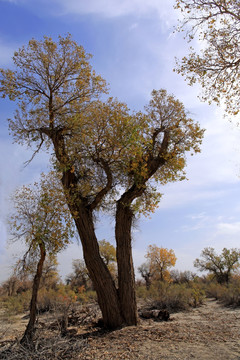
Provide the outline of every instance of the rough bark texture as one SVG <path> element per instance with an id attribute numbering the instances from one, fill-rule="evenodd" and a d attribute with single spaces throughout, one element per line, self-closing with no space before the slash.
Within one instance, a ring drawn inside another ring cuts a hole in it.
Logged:
<path id="1" fill-rule="evenodd" d="M 30 304 L 30 316 L 29 321 L 23 336 L 20 342 L 24 345 L 31 345 L 33 338 L 35 328 L 35 324 L 37 311 L 37 299 L 40 282 L 42 274 L 43 266 L 45 260 L 46 254 L 45 245 L 42 243 L 39 244 L 40 250 L 40 258 L 37 266 L 37 270 L 33 281 L 32 296 Z"/>
<path id="2" fill-rule="evenodd" d="M 63 169 L 62 172 L 62 181 L 63 187 L 66 193 L 66 198 L 69 209 L 73 217 L 82 243 L 84 260 L 98 297 L 98 301 L 103 317 L 104 326 L 108 328 L 118 328 L 124 324 L 124 319 L 121 313 L 121 308 L 116 287 L 112 277 L 108 269 L 100 255 L 98 243 L 94 229 L 93 212 L 103 196 L 111 185 L 111 176 L 109 176 L 106 187 L 98 195 L 93 203 L 89 203 L 89 199 L 82 196 L 78 189 L 78 180 L 75 174 L 70 170 L 68 166 L 70 162 L 65 148 L 64 139 L 61 131 L 50 134 L 54 147 L 56 156 Z M 45 132 L 49 137 L 49 133 Z"/>
<path id="3" fill-rule="evenodd" d="M 130 208 L 125 206 L 120 202 L 118 202 L 116 216 L 116 226 L 115 231 L 117 247 L 118 278 L 119 290 L 119 297 L 123 316 L 127 325 L 137 325 L 138 321 L 135 288 L 135 280 L 133 263 L 132 256 L 131 233 L 133 214 Z"/>
<path id="4" fill-rule="evenodd" d="M 92 212 L 86 208 L 82 208 L 81 211 L 78 211 L 79 215 L 75 220 L 76 225 L 80 236 L 83 248 L 84 259 L 98 297 L 98 301 L 102 312 L 104 325 L 109 328 L 116 328 L 122 326 L 124 322 L 123 315 L 122 317 L 120 304 L 116 287 L 111 275 L 108 269 L 100 255 L 97 239 L 95 234 L 92 216 Z"/>

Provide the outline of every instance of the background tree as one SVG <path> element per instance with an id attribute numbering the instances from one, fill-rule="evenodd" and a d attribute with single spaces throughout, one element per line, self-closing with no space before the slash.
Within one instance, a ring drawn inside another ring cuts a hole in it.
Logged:
<path id="1" fill-rule="evenodd" d="M 176 8 L 181 10 L 181 14 L 183 19 L 180 29 L 187 29 L 187 36 L 190 41 L 196 36 L 202 41 L 202 48 L 201 52 L 196 52 L 191 46 L 189 55 L 178 61 L 177 71 L 183 75 L 188 79 L 190 84 L 199 81 L 203 88 L 203 99 L 210 102 L 214 100 L 217 104 L 224 103 L 228 113 L 234 115 L 238 114 L 240 106 L 239 91 L 240 67 L 240 4 L 239 0 L 176 0 Z"/>
<path id="2" fill-rule="evenodd" d="M 230 279 L 232 274 L 240 265 L 239 261 L 240 259 L 240 250 L 236 249 L 228 249 L 224 248 L 221 254 L 217 255 L 214 249 L 210 247 L 203 249 L 201 255 L 202 259 L 196 259 L 193 265 L 201 271 L 208 271 L 214 275 L 218 283 L 222 284 L 223 283 L 228 283 Z"/>
<path id="3" fill-rule="evenodd" d="M 72 261 L 73 272 L 66 277 L 66 283 L 76 292 L 78 292 L 78 289 L 84 287 L 85 291 L 86 290 L 92 289 L 92 283 L 84 260 L 80 259 L 77 259 Z M 100 254 L 104 262 L 108 268 L 113 277 L 116 276 L 116 250 L 114 246 L 104 239 L 99 242 L 99 248 Z"/>
<path id="4" fill-rule="evenodd" d="M 150 263 L 149 261 L 142 264 L 142 265 L 138 267 L 138 271 L 141 275 L 144 280 L 145 280 L 146 288 L 149 289 L 152 281 L 153 273 L 151 269 Z"/>
<path id="5" fill-rule="evenodd" d="M 28 187 L 24 186 L 15 192 L 13 199 L 15 209 L 9 221 L 12 235 L 14 240 L 21 240 L 26 244 L 27 249 L 22 261 L 23 270 L 28 271 L 33 264 L 32 259 L 38 258 L 35 270 L 35 275 L 33 280 L 32 295 L 30 306 L 30 316 L 28 324 L 24 334 L 21 340 L 21 344 L 31 344 L 33 337 L 36 317 L 37 305 L 37 298 L 40 282 L 43 272 L 43 266 L 47 254 L 54 255 L 65 247 L 69 242 L 69 240 L 73 233 L 72 221 L 66 204 L 64 195 L 56 184 L 56 177 L 52 174 L 45 175 L 47 176 L 42 175 L 40 182 Z"/>
<path id="6" fill-rule="evenodd" d="M 17 290 L 19 286 L 19 280 L 15 274 L 13 274 L 6 280 L 2 283 L 1 287 L 4 294 L 6 293 L 8 297 L 15 295 Z"/>
<path id="7" fill-rule="evenodd" d="M 112 263 L 116 262 L 116 250 L 114 246 L 110 243 L 107 241 L 103 239 L 104 240 L 99 241 L 99 244 L 100 254 L 104 261 L 107 266 L 111 264 Z"/>
<path id="8" fill-rule="evenodd" d="M 164 184 L 170 181 L 176 181 L 184 178 L 185 155 L 186 151 L 198 152 L 204 131 L 188 117 L 183 105 L 171 95 L 167 94 L 165 90 L 153 91 L 151 100 L 144 113 L 131 114 L 126 105 L 111 98 L 102 103 L 97 96 L 106 91 L 105 82 L 92 71 L 89 61 L 90 56 L 68 36 L 65 38 L 59 37 L 58 43 L 54 43 L 50 38 L 45 37 L 43 41 L 31 40 L 27 47 L 22 47 L 13 57 L 16 70 L 1 70 L 0 89 L 2 96 L 7 96 L 12 100 L 19 99 L 19 105 L 13 120 L 10 120 L 10 128 L 16 141 L 36 146 L 35 154 L 43 145 L 54 150 L 53 162 L 62 175 L 62 183 L 69 208 L 74 220 L 82 243 L 84 259 L 98 297 L 98 301 L 102 312 L 105 326 L 114 328 L 125 324 L 130 325 L 137 324 L 137 311 L 135 291 L 135 281 L 132 257 L 131 236 L 132 223 L 135 215 L 153 211 L 161 198 L 156 189 L 158 184 Z M 94 226 L 95 212 L 115 210 L 115 230 L 118 271 L 118 289 L 100 253 Z"/>
<path id="9" fill-rule="evenodd" d="M 58 263 L 57 258 L 55 253 L 53 254 L 47 254 L 47 255 L 44 262 L 42 274 L 41 279 L 40 286 L 45 288 L 48 289 L 55 289 L 57 288 L 57 284 L 60 282 L 60 278 L 58 272 Z"/>
<path id="10" fill-rule="evenodd" d="M 177 260 L 173 250 L 172 249 L 168 250 L 168 249 L 162 247 L 158 247 L 155 245 L 149 245 L 148 248 L 147 253 L 145 256 L 148 260 L 149 258 L 150 266 L 150 270 L 153 275 L 154 279 L 156 279 L 162 281 L 170 281 L 170 274 L 168 269 L 171 267 L 175 266 L 176 260 Z"/>
<path id="11" fill-rule="evenodd" d="M 114 280 L 117 281 L 117 269 L 116 265 L 117 261 L 116 256 L 116 248 L 109 242 L 103 239 L 99 241 L 99 248 L 101 257 L 102 257 L 104 262 L 108 268 Z"/>
<path id="12" fill-rule="evenodd" d="M 186 270 L 187 271 L 171 270 L 170 273 L 171 278 L 174 284 L 175 283 L 181 284 L 184 283 L 189 283 L 195 279 L 196 278 L 196 274 L 190 271 Z"/>
<path id="13" fill-rule="evenodd" d="M 92 286 L 88 271 L 85 264 L 84 260 L 78 259 L 76 259 L 72 261 L 73 272 L 67 276 L 66 280 L 67 286 L 68 284 L 71 288 L 73 290 L 77 293 L 79 288 L 85 287 L 83 289 L 88 290 L 93 287 Z"/>
<path id="14" fill-rule="evenodd" d="M 56 289 L 57 284 L 60 282 L 60 279 L 57 268 L 58 264 L 56 254 L 50 253 L 46 253 L 46 255 L 42 269 L 42 273 L 39 286 L 47 289 L 52 288 Z M 19 259 L 16 264 L 14 268 L 14 273 L 23 285 L 21 286 L 28 288 L 30 283 L 32 284 L 33 279 L 35 275 L 37 266 L 39 259 L 36 257 L 29 257 L 26 259 Z M 18 293 L 21 290 L 18 288 Z"/>

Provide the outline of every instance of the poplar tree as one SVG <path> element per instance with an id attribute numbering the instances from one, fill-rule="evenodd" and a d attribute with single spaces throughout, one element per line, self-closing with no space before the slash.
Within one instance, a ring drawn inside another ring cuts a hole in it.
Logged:
<path id="1" fill-rule="evenodd" d="M 1 70 L 0 91 L 2 95 L 19 102 L 14 118 L 9 121 L 10 129 L 15 141 L 34 147 L 33 157 L 40 149 L 50 150 L 53 155 L 52 162 L 60 173 L 67 204 L 75 222 L 82 245 L 85 263 L 97 294 L 105 326 L 115 328 L 124 325 L 136 325 L 138 320 L 135 291 L 135 281 L 132 254 L 132 242 L 131 233 L 134 217 L 141 213 L 146 214 L 155 210 L 161 196 L 157 189 L 158 185 L 173 181 L 185 179 L 186 151 L 199 152 L 203 131 L 188 115 L 182 103 L 164 90 L 153 90 L 150 102 L 143 113 L 131 113 L 126 105 L 113 98 L 101 102 L 100 95 L 107 93 L 105 81 L 93 71 L 90 65 L 90 56 L 69 36 L 59 38 L 57 43 L 47 36 L 41 41 L 32 39 L 27 47 L 23 47 L 15 53 L 13 59 L 15 67 L 13 70 Z M 115 213 L 115 231 L 118 274 L 118 289 L 106 264 L 101 256 L 95 230 L 95 215 L 103 211 Z"/>
<path id="2" fill-rule="evenodd" d="M 21 262 L 21 267 L 23 271 L 27 271 L 29 266 L 31 266 L 31 271 L 35 273 L 33 281 L 32 293 L 30 307 L 30 314 L 29 321 L 21 341 L 25 345 L 31 345 L 35 329 L 35 324 L 37 312 L 37 302 L 38 292 L 43 273 L 44 263 L 47 256 L 56 256 L 57 253 L 66 247 L 73 235 L 73 222 L 68 209 L 61 187 L 57 186 L 57 178 L 51 173 L 47 175 L 42 175 L 40 182 L 30 186 L 24 186 L 15 191 L 13 198 L 14 209 L 9 221 L 12 236 L 12 240 L 20 240 L 26 245 L 26 251 Z M 33 260 L 36 265 L 34 271 L 32 267 Z"/>

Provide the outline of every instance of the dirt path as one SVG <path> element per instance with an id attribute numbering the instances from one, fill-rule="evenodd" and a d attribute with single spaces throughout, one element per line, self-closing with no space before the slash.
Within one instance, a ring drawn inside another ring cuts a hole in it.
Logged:
<path id="1" fill-rule="evenodd" d="M 240 359 L 240 309 L 235 310 L 224 308 L 215 301 L 207 300 L 204 305 L 190 312 L 174 314 L 171 321 L 158 323 L 152 322 L 142 322 L 139 328 L 132 327 L 123 329 L 107 334 L 100 338 L 96 337 L 88 340 L 91 346 L 84 351 L 79 358 L 84 359 L 105 359 L 103 360 L 118 359 L 175 360 L 188 360 L 192 359 L 205 360 L 235 360 Z"/>
<path id="2" fill-rule="evenodd" d="M 106 360 L 133 359 L 156 360 L 190 360 L 194 359 L 203 360 L 240 360 L 240 309 L 234 309 L 224 308 L 215 301 L 211 300 L 207 300 L 205 304 L 200 307 L 189 312 L 183 312 L 172 315 L 170 322 L 154 322 L 151 320 L 145 320 L 137 327 L 129 327 L 115 331 L 102 333 L 86 327 L 80 327 L 74 337 L 64 340 L 69 346 L 69 351 L 65 351 L 63 356 L 55 356 L 54 351 L 51 357 L 43 357 L 45 358 L 57 359 Z M 74 343 L 79 345 L 82 341 L 82 347 L 80 352 L 77 348 L 73 351 L 71 347 Z M 24 323 L 18 322 L 19 337 L 24 328 Z M 14 324 L 8 330 L 8 337 L 11 338 L 13 334 Z M 25 357 L 25 359 L 43 359 L 35 353 L 35 357 Z M 16 328 L 14 335 L 16 335 Z"/>

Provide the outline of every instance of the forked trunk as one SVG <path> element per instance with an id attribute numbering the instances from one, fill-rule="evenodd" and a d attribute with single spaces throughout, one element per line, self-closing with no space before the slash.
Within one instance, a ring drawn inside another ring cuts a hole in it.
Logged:
<path id="1" fill-rule="evenodd" d="M 138 320 L 137 311 L 136 297 L 135 290 L 135 279 L 133 261 L 132 256 L 131 233 L 133 214 L 129 206 L 125 206 L 119 201 L 117 205 L 116 220 L 116 225 L 115 232 L 117 247 L 118 280 L 119 288 L 119 297 L 121 306 L 121 310 L 125 321 L 127 325 L 137 325 Z"/>
<path id="2" fill-rule="evenodd" d="M 46 254 L 45 245 L 42 243 L 39 244 L 40 250 L 40 258 L 37 266 L 37 270 L 33 281 L 32 296 L 30 304 L 30 316 L 29 321 L 23 336 L 20 342 L 23 345 L 27 346 L 31 346 L 35 329 L 35 325 L 37 310 L 37 299 L 40 282 L 42 274 L 43 266 L 45 260 Z"/>
<path id="3" fill-rule="evenodd" d="M 110 273 L 100 255 L 99 250 L 98 242 L 95 234 L 92 216 L 92 212 L 83 206 L 78 212 L 79 216 L 74 218 L 79 233 L 83 248 L 83 253 L 86 265 L 98 297 L 98 302 L 102 313 L 104 325 L 108 328 L 118 328 L 124 324 L 124 319 L 121 313 L 121 309 L 117 289 Z"/>

